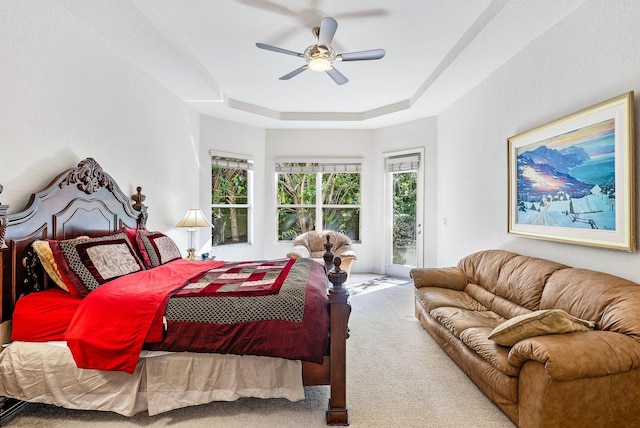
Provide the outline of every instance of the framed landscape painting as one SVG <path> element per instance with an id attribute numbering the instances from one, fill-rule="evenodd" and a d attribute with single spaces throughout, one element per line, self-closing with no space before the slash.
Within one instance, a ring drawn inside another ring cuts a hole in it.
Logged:
<path id="1" fill-rule="evenodd" d="M 527 237 L 629 251 L 635 251 L 634 128 L 633 92 L 629 92 L 555 121 L 508 138 L 508 233 Z"/>

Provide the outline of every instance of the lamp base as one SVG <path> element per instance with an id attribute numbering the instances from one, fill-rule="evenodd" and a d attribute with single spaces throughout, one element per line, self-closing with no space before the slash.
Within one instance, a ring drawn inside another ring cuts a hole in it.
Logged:
<path id="1" fill-rule="evenodd" d="M 196 249 L 194 248 L 190 248 L 188 249 L 187 250 L 187 255 L 186 259 L 194 261 L 197 260 L 195 253 Z"/>

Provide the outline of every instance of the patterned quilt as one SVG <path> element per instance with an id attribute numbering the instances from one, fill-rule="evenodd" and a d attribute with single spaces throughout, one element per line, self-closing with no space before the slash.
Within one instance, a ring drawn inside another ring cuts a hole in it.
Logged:
<path id="1" fill-rule="evenodd" d="M 174 297 L 216 296 L 257 296 L 277 294 L 288 274 L 294 264 L 295 259 L 282 259 L 270 261 L 254 261 L 226 263 L 222 266 L 211 269 L 197 276 L 175 294 Z"/>
<path id="2" fill-rule="evenodd" d="M 161 343 L 146 343 L 144 348 L 155 350 L 208 352 L 260 355 L 304 360 L 320 363 L 327 350 L 329 325 L 328 316 L 327 279 L 322 266 L 309 259 L 286 259 L 284 260 L 251 262 L 239 264 L 231 263 L 209 271 L 180 290 L 169 299 L 165 312 L 167 330 Z"/>

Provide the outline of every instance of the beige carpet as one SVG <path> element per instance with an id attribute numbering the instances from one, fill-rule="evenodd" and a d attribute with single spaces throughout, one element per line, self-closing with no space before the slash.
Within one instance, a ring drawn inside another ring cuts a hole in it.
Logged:
<path id="1" fill-rule="evenodd" d="M 351 338 L 347 341 L 347 397 L 351 426 L 356 428 L 427 427 L 439 428 L 458 427 L 488 428 L 515 427 L 491 401 L 487 399 L 425 332 L 413 315 L 413 288 L 411 284 L 400 285 L 392 282 L 375 281 L 367 287 L 361 286 L 358 278 L 353 277 L 354 294 L 351 298 L 352 312 L 350 323 Z M 292 403 L 282 399 L 243 399 L 233 402 L 220 402 L 176 410 L 152 417 L 143 412 L 130 418 L 111 413 L 68 410 L 46 405 L 29 404 L 5 427 L 63 427 L 67 428 L 110 427 L 203 427 L 248 428 L 324 427 L 329 387 L 309 387 L 305 390 L 307 398 L 303 402 Z M 358 286 L 368 292 L 354 292 Z"/>

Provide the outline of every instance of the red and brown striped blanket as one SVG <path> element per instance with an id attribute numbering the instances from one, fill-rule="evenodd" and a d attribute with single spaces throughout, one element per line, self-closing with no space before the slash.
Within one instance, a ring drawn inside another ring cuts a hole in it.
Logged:
<path id="1" fill-rule="evenodd" d="M 327 349 L 329 324 L 328 313 L 327 282 L 323 267 L 309 259 L 283 259 L 268 261 L 231 263 L 217 262 L 192 262 L 177 260 L 155 268 L 122 277 L 103 285 L 88 295 L 78 309 L 65 336 L 78 367 L 133 372 L 141 349 L 261 355 L 309 361 L 321 363 Z M 166 332 L 162 327 L 163 315 L 167 322 Z"/>

